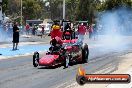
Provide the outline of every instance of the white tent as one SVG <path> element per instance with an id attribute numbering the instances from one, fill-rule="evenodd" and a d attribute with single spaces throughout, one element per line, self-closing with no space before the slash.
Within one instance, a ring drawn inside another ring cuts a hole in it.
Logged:
<path id="1" fill-rule="evenodd" d="M 43 24 L 49 23 L 53 23 L 54 22 L 50 19 L 44 19 Z"/>

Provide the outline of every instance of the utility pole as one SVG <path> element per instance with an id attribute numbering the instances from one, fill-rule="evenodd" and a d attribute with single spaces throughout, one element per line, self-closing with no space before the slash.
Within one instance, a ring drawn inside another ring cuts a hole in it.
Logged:
<path id="1" fill-rule="evenodd" d="M 65 0 L 63 0 L 63 18 L 65 21 Z"/>
<path id="2" fill-rule="evenodd" d="M 23 19 L 22 12 L 22 7 L 23 9 L 22 4 L 22 0 L 21 1 L 21 22 L 20 22 L 22 26 L 22 22 L 23 20 L 22 17 Z"/>
<path id="3" fill-rule="evenodd" d="M 0 0 L 0 15 L 1 13 L 0 22 L 1 22 L 0 24 L 1 26 L 3 14 L 2 13 L 2 0 Z M 1 52 L 0 55 L 2 55 Z"/>
<path id="4" fill-rule="evenodd" d="M 63 0 L 63 20 L 61 21 L 65 20 L 65 0 Z M 63 22 L 62 21 L 63 25 L 63 32 L 64 30 L 65 23 Z"/>

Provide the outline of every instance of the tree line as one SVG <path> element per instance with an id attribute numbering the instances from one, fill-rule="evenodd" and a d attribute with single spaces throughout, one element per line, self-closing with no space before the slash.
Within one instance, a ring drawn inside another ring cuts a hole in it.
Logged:
<path id="1" fill-rule="evenodd" d="M 107 10 L 111 10 L 122 6 L 126 6 L 131 8 L 132 6 L 132 1 L 130 0 L 105 0 L 102 2 L 99 0 L 65 0 L 66 2 L 66 19 L 71 20 L 89 20 L 90 23 L 94 21 L 94 19 L 98 13 L 99 12 Z M 23 20 L 40 19 L 50 18 L 50 19 L 54 20 L 58 20 L 62 19 L 63 13 L 62 14 L 63 6 L 63 0 L 22 0 L 22 6 L 23 16 Z M 2 6 L 3 8 L 3 12 L 8 16 L 13 19 L 15 19 L 20 18 L 21 4 L 21 0 L 3 0 Z"/>

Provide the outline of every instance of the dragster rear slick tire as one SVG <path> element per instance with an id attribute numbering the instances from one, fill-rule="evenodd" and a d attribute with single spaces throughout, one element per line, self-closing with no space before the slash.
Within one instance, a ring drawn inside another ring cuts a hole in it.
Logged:
<path id="1" fill-rule="evenodd" d="M 39 53 L 38 52 L 34 52 L 33 59 L 33 65 L 34 67 L 38 67 L 39 65 Z"/>
<path id="2" fill-rule="evenodd" d="M 88 45 L 86 43 L 84 47 L 82 47 L 82 63 L 87 63 L 88 62 L 89 50 Z"/>

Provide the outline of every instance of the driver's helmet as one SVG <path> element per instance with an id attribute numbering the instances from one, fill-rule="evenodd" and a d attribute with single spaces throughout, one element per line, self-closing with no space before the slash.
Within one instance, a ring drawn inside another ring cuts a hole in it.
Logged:
<path id="1" fill-rule="evenodd" d="M 59 25 L 53 25 L 52 28 L 54 30 L 60 30 L 61 29 Z"/>
<path id="2" fill-rule="evenodd" d="M 70 32 L 66 32 L 65 34 L 65 38 L 66 40 L 70 40 L 71 39 L 71 35 Z"/>

